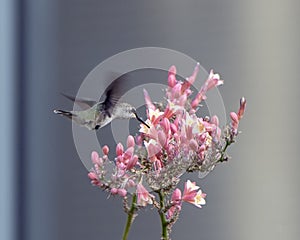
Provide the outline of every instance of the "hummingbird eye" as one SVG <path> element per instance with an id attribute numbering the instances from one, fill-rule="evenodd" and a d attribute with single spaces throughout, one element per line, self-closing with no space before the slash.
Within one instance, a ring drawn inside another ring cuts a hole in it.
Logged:
<path id="1" fill-rule="evenodd" d="M 96 125 L 95 128 L 95 130 L 98 130 L 100 127 L 100 125 Z"/>

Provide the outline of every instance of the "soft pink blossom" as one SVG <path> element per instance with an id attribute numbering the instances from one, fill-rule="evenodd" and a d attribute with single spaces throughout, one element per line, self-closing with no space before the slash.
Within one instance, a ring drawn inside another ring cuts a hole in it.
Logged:
<path id="1" fill-rule="evenodd" d="M 111 188 L 110 191 L 111 194 L 114 195 L 118 194 L 118 189 L 116 188 Z"/>
<path id="2" fill-rule="evenodd" d="M 168 118 L 164 117 L 161 121 L 160 125 L 163 129 L 166 135 L 169 135 L 170 131 L 170 122 Z"/>
<path id="3" fill-rule="evenodd" d="M 101 184 L 99 179 L 96 173 L 94 172 L 90 172 L 89 171 L 88 176 L 90 179 L 92 184 L 98 186 L 96 185 L 100 186 Z"/>
<path id="4" fill-rule="evenodd" d="M 103 162 L 102 158 L 100 158 L 98 153 L 95 151 L 93 151 L 91 155 L 91 159 L 93 164 L 95 164 L 102 165 L 103 163 Z"/>
<path id="5" fill-rule="evenodd" d="M 182 195 L 180 189 L 176 188 L 173 193 L 172 195 L 171 202 L 173 205 L 180 205 L 181 203 Z"/>
<path id="6" fill-rule="evenodd" d="M 167 142 L 165 141 L 167 140 L 166 135 L 164 132 L 165 131 L 159 130 L 158 133 L 158 141 L 161 146 L 164 147 Z"/>
<path id="7" fill-rule="evenodd" d="M 120 143 L 118 143 L 116 147 L 116 152 L 117 156 L 119 156 L 123 154 L 124 148 L 122 144 Z"/>
<path id="8" fill-rule="evenodd" d="M 103 145 L 102 151 L 104 155 L 108 155 L 109 151 L 109 148 L 106 144 L 104 147 Z"/>
<path id="9" fill-rule="evenodd" d="M 190 149 L 196 152 L 198 149 L 198 144 L 196 140 L 195 139 L 191 139 L 189 143 L 189 147 L 192 148 Z"/>
<path id="10" fill-rule="evenodd" d="M 201 208 L 201 205 L 203 205 L 206 203 L 205 200 L 206 194 L 202 193 L 202 192 L 199 186 L 197 186 L 195 182 L 191 182 L 189 179 L 185 184 L 184 192 L 183 195 L 182 200 L 189 203 L 193 204 L 198 207 Z"/>
<path id="11" fill-rule="evenodd" d="M 201 64 L 197 63 L 195 68 L 194 69 L 193 73 L 190 77 L 186 79 L 182 85 L 182 93 L 184 93 L 187 89 L 191 88 L 190 87 L 194 82 L 196 78 L 199 71 L 199 67 L 200 65 Z"/>
<path id="12" fill-rule="evenodd" d="M 174 65 L 170 67 L 168 77 L 168 83 L 169 87 L 173 88 L 176 84 L 177 83 L 176 76 L 176 68 Z"/>
<path id="13" fill-rule="evenodd" d="M 128 194 L 127 193 L 126 189 L 121 188 L 117 190 L 118 195 L 122 197 L 124 197 Z"/>
<path id="14" fill-rule="evenodd" d="M 127 163 L 126 168 L 128 170 L 132 169 L 137 163 L 138 161 L 138 157 L 139 156 L 135 155 L 133 156 L 129 159 Z"/>
<path id="15" fill-rule="evenodd" d="M 196 96 L 194 100 L 192 102 L 192 107 L 195 108 L 198 106 L 201 101 L 206 99 L 206 92 L 212 88 L 223 84 L 223 80 L 220 80 L 220 78 L 219 74 L 216 74 L 211 70 L 208 78 L 204 84 L 201 88 L 199 92 Z"/>
<path id="16" fill-rule="evenodd" d="M 243 117 L 246 106 L 246 100 L 243 96 L 240 100 L 240 106 L 237 116 L 238 114 L 238 118 L 239 120 Z"/>
<path id="17" fill-rule="evenodd" d="M 155 110 L 156 108 L 153 104 L 151 99 L 148 93 L 145 89 L 143 89 L 145 101 L 148 109 Z"/>
<path id="18" fill-rule="evenodd" d="M 136 188 L 137 200 L 137 205 L 145 207 L 148 204 L 152 204 L 153 202 L 152 198 L 155 196 L 151 195 L 141 183 L 140 183 L 136 185 L 138 186 Z"/>
<path id="19" fill-rule="evenodd" d="M 127 139 L 127 148 L 132 147 L 136 146 L 135 145 L 135 140 L 133 136 L 131 135 L 129 135 Z"/>

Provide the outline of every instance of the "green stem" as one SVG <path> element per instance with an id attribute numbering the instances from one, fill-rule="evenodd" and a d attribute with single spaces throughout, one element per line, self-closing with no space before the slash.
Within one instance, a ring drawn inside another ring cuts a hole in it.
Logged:
<path id="1" fill-rule="evenodd" d="M 126 225 L 124 230 L 122 240 L 127 240 L 127 239 L 132 222 L 133 222 L 135 213 L 137 209 L 136 207 L 137 199 L 137 195 L 135 194 L 133 194 L 132 199 L 132 201 L 130 209 L 128 213 Z"/>
<path id="2" fill-rule="evenodd" d="M 218 162 L 222 162 L 225 161 L 224 157 L 227 149 L 230 144 L 231 146 L 232 141 L 226 140 L 226 142 L 225 146 L 222 151 L 220 159 L 219 158 Z"/>
<path id="3" fill-rule="evenodd" d="M 161 221 L 162 231 L 162 240 L 167 240 L 169 239 L 167 225 L 168 227 L 168 221 L 166 219 L 164 212 L 165 205 L 164 204 L 164 195 L 162 191 L 159 191 L 158 194 L 159 194 L 160 204 L 160 208 L 159 213 Z"/>

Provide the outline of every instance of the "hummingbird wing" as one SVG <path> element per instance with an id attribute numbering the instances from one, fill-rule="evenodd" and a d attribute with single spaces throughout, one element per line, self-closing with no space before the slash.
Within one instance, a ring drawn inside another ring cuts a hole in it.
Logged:
<path id="1" fill-rule="evenodd" d="M 96 104 L 97 102 L 93 100 L 88 99 L 84 99 L 76 98 L 72 96 L 62 93 L 61 93 L 62 95 L 76 104 L 83 110 L 85 110 L 90 108 Z"/>
<path id="2" fill-rule="evenodd" d="M 127 75 L 125 74 L 123 74 L 111 83 L 108 87 L 105 92 L 106 97 L 103 103 L 103 109 L 105 113 L 106 114 L 110 117 L 111 117 L 113 110 L 115 106 L 119 100 L 122 95 L 121 96 L 122 84 L 124 87 L 125 81 L 126 83 Z"/>

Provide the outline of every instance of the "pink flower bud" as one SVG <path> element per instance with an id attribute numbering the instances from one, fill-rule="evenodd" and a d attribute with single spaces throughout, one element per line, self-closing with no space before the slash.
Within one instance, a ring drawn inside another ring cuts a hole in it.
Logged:
<path id="1" fill-rule="evenodd" d="M 131 179 L 129 179 L 126 185 L 126 186 L 130 188 L 131 187 L 132 187 L 136 186 L 135 182 Z"/>
<path id="2" fill-rule="evenodd" d="M 182 89 L 182 93 L 184 93 L 185 91 L 186 95 L 189 95 L 189 92 L 188 94 L 190 86 L 193 84 L 197 76 L 199 69 L 200 64 L 198 62 L 196 66 L 194 69 L 192 76 L 191 76 L 188 78 L 186 80 L 183 84 Z"/>
<path id="3" fill-rule="evenodd" d="M 127 193 L 128 192 L 124 189 L 118 189 L 118 195 L 122 197 L 125 197 Z"/>
<path id="4" fill-rule="evenodd" d="M 134 147 L 135 145 L 135 141 L 133 136 L 131 135 L 129 135 L 127 139 L 127 147 L 129 148 L 130 147 Z"/>
<path id="5" fill-rule="evenodd" d="M 114 195 L 118 194 L 118 189 L 116 188 L 111 188 L 111 190 L 110 191 L 112 195 Z"/>
<path id="6" fill-rule="evenodd" d="M 132 169 L 137 163 L 138 161 L 138 157 L 139 156 L 135 155 L 128 161 L 126 168 L 128 170 Z"/>
<path id="7" fill-rule="evenodd" d="M 178 130 L 177 126 L 173 123 L 171 123 L 170 126 L 172 133 L 176 133 Z"/>
<path id="8" fill-rule="evenodd" d="M 94 164 L 99 164 L 99 156 L 97 152 L 95 151 L 93 151 L 91 155 L 91 159 Z"/>
<path id="9" fill-rule="evenodd" d="M 150 158 L 154 157 L 159 151 L 160 151 L 157 146 L 152 143 L 147 144 L 149 143 L 145 144 L 147 151 L 149 159 Z"/>
<path id="10" fill-rule="evenodd" d="M 172 92 L 173 99 L 174 98 L 178 98 L 181 94 L 181 86 L 183 86 L 179 83 L 178 83 L 173 87 Z"/>
<path id="11" fill-rule="evenodd" d="M 119 156 L 123 154 L 124 149 L 122 144 L 120 143 L 118 143 L 116 147 L 116 152 L 117 156 Z"/>
<path id="12" fill-rule="evenodd" d="M 217 126 L 219 126 L 219 120 L 217 116 L 215 114 L 211 119 L 211 123 Z"/>
<path id="13" fill-rule="evenodd" d="M 98 180 L 98 177 L 95 172 L 90 172 L 89 171 L 88 176 L 90 179 L 91 180 Z"/>
<path id="14" fill-rule="evenodd" d="M 164 132 L 160 130 L 159 132 L 158 130 L 158 141 L 161 146 L 164 147 L 166 143 L 166 136 Z"/>
<path id="15" fill-rule="evenodd" d="M 179 104 L 180 106 L 184 106 L 187 100 L 187 95 L 186 94 L 182 94 L 184 95 L 180 96 L 179 100 Z"/>
<path id="16" fill-rule="evenodd" d="M 203 92 L 200 90 L 200 91 L 196 96 L 194 100 L 192 101 L 192 105 L 191 103 L 192 108 L 196 108 L 202 100 L 205 100 L 206 98 Z"/>
<path id="17" fill-rule="evenodd" d="M 196 152 L 198 149 L 198 144 L 196 140 L 195 139 L 191 139 L 189 143 L 189 147 L 192 148 L 190 149 Z"/>
<path id="18" fill-rule="evenodd" d="M 199 156 L 201 160 L 203 160 L 205 156 L 206 147 L 205 144 L 202 144 L 199 149 Z"/>
<path id="19" fill-rule="evenodd" d="M 171 89 L 172 88 L 176 85 L 177 80 L 176 82 L 176 78 L 175 75 L 172 74 L 168 76 L 168 85 Z"/>
<path id="20" fill-rule="evenodd" d="M 108 155 L 109 152 L 109 148 L 106 144 L 102 149 L 102 151 L 104 155 Z"/>
<path id="21" fill-rule="evenodd" d="M 173 64 L 169 69 L 168 75 L 176 75 L 177 71 L 175 66 Z"/>
<path id="22" fill-rule="evenodd" d="M 166 135 L 169 135 L 170 127 L 170 123 L 169 119 L 165 118 L 163 118 L 161 122 L 161 124 L 160 124 L 164 131 Z"/>
<path id="23" fill-rule="evenodd" d="M 132 157 L 134 151 L 134 147 L 130 147 L 125 151 L 124 155 L 124 159 L 126 160 Z"/>
<path id="24" fill-rule="evenodd" d="M 143 143 L 143 137 L 141 135 L 137 135 L 139 136 L 136 136 L 136 141 L 137 145 L 141 146 Z"/>
<path id="25" fill-rule="evenodd" d="M 240 106 L 237 116 L 238 114 L 238 118 L 239 120 L 243 117 L 246 105 L 246 100 L 243 96 L 240 100 Z"/>
<path id="26" fill-rule="evenodd" d="M 153 104 L 151 99 L 147 91 L 144 89 L 143 92 L 144 92 L 144 96 L 146 104 L 149 110 L 150 109 L 155 110 L 156 108 Z"/>
<path id="27" fill-rule="evenodd" d="M 211 70 L 208 78 L 206 81 L 205 86 L 206 84 L 206 89 L 209 90 L 212 88 L 223 84 L 224 81 L 222 80 L 220 80 L 220 78 L 219 74 L 214 74 L 213 70 Z"/>
<path id="28" fill-rule="evenodd" d="M 205 141 L 207 137 L 207 132 L 201 134 L 199 139 L 200 139 L 201 142 L 205 142 Z"/>
<path id="29" fill-rule="evenodd" d="M 180 204 L 182 196 L 180 189 L 176 188 L 173 193 L 172 196 L 172 204 L 176 205 Z"/>
<path id="30" fill-rule="evenodd" d="M 236 124 L 240 123 L 239 122 L 238 116 L 235 112 L 231 112 L 230 115 L 231 118 L 233 123 Z"/>
<path id="31" fill-rule="evenodd" d="M 206 149 L 206 145 L 204 144 L 202 144 L 199 149 L 200 153 L 201 151 L 205 151 Z"/>

